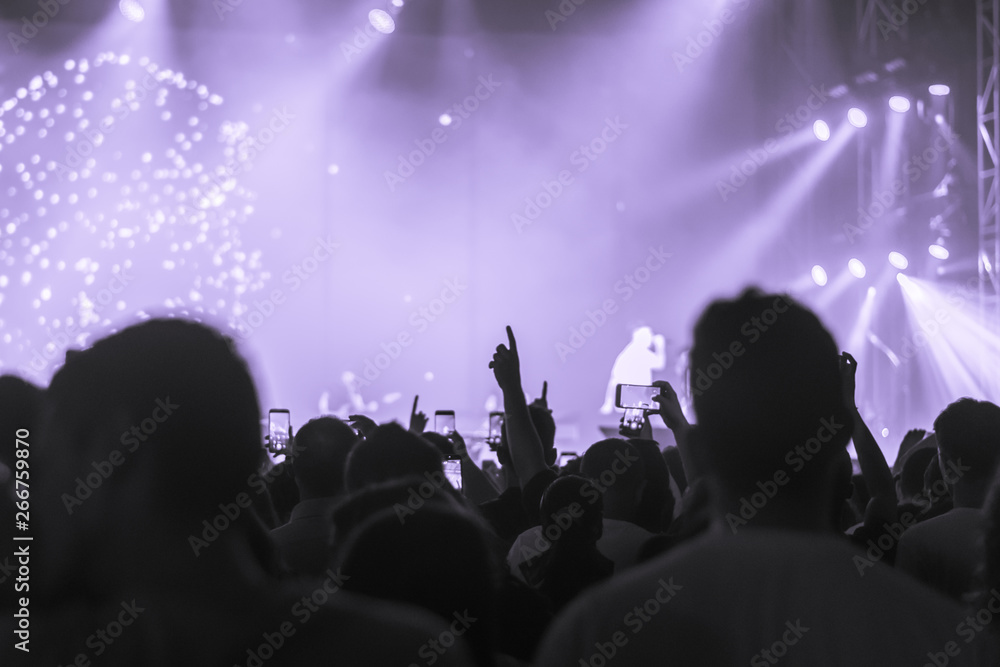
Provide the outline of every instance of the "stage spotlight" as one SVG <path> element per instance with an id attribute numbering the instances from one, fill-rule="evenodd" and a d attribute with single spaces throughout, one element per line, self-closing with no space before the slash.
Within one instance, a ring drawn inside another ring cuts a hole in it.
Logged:
<path id="1" fill-rule="evenodd" d="M 950 87 L 944 84 L 933 84 L 929 86 L 928 91 L 931 95 L 938 96 L 947 96 L 950 92 Z"/>
<path id="2" fill-rule="evenodd" d="M 119 4 L 119 8 L 123 16 L 127 19 L 134 22 L 141 22 L 145 16 L 145 12 L 142 6 L 135 0 L 120 0 Z"/>
<path id="3" fill-rule="evenodd" d="M 851 258 L 848 263 L 848 269 L 853 276 L 860 279 L 865 277 L 866 273 L 866 269 L 863 263 L 858 258 Z"/>
<path id="4" fill-rule="evenodd" d="M 906 257 L 900 253 L 894 251 L 889 253 L 888 259 L 891 265 L 897 269 L 904 270 L 908 267 L 908 261 Z"/>
<path id="5" fill-rule="evenodd" d="M 819 286 L 825 286 L 828 281 L 828 277 L 824 268 L 818 264 L 812 267 L 811 273 L 813 281 Z"/>
<path id="6" fill-rule="evenodd" d="M 816 120 L 813 125 L 813 131 L 816 137 L 821 141 L 829 141 L 831 134 L 830 129 L 827 123 L 822 120 Z"/>
<path id="7" fill-rule="evenodd" d="M 906 113 L 910 108 L 910 101 L 905 97 L 897 95 L 890 97 L 889 104 L 890 109 L 899 113 Z"/>
<path id="8" fill-rule="evenodd" d="M 386 11 L 379 9 L 374 9 L 369 12 L 369 20 L 372 26 L 378 31 L 384 34 L 388 34 L 393 32 L 395 28 L 395 24 L 393 19 Z"/>
<path id="9" fill-rule="evenodd" d="M 934 119 L 935 122 L 940 125 L 944 124 L 945 120 L 945 118 L 943 114 L 937 113 L 939 114 L 935 114 Z"/>
<path id="10" fill-rule="evenodd" d="M 858 128 L 864 128 L 867 124 L 868 121 L 866 113 L 859 108 L 853 107 L 849 109 L 847 116 L 851 125 Z"/>
<path id="11" fill-rule="evenodd" d="M 452 124 L 453 119 L 451 115 L 447 113 L 444 113 L 440 115 L 438 120 L 441 125 L 446 127 Z"/>
<path id="12" fill-rule="evenodd" d="M 929 254 L 933 257 L 940 260 L 944 260 L 948 259 L 950 253 L 944 246 L 937 244 L 931 244 L 928 249 Z"/>

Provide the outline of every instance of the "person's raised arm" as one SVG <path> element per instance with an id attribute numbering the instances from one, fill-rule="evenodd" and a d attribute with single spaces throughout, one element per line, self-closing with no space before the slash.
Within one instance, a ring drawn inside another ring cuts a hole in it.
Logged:
<path id="1" fill-rule="evenodd" d="M 871 498 L 866 509 L 866 523 L 873 522 L 879 526 L 884 521 L 894 521 L 896 516 L 897 498 L 891 470 L 880 448 L 864 421 L 856 405 L 855 395 L 857 363 L 853 356 L 845 351 L 840 358 L 840 372 L 842 384 L 843 400 L 847 408 L 853 412 L 853 440 L 862 474 Z"/>
<path id="2" fill-rule="evenodd" d="M 512 464 L 523 487 L 538 473 L 546 469 L 542 443 L 532 423 L 521 381 L 518 352 L 516 342 L 511 327 L 506 326 L 509 346 L 498 345 L 489 366 L 493 371 L 504 398 L 505 422 L 506 435 Z"/>
<path id="3" fill-rule="evenodd" d="M 495 499 L 499 495 L 495 488 L 489 481 L 485 474 L 472 459 L 463 438 L 456 429 L 446 436 L 451 442 L 455 452 L 460 457 L 463 482 L 463 494 L 471 502 L 477 505 Z"/>
<path id="4" fill-rule="evenodd" d="M 700 476 L 701 472 L 696 462 L 696 458 L 691 450 L 691 445 L 688 437 L 692 427 L 685 416 L 682 409 L 676 392 L 668 382 L 660 380 L 653 382 L 653 386 L 660 387 L 660 393 L 652 399 L 659 404 L 659 413 L 665 424 L 673 433 L 677 444 L 685 474 L 689 482 Z"/>

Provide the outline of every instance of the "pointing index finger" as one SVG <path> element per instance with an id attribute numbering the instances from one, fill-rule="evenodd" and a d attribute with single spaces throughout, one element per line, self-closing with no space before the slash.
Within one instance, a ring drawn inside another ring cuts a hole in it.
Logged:
<path id="1" fill-rule="evenodd" d="M 509 343 L 509 347 L 512 352 L 516 352 L 517 348 L 516 345 L 516 341 L 510 325 L 507 325 L 506 330 L 508 337 Z"/>

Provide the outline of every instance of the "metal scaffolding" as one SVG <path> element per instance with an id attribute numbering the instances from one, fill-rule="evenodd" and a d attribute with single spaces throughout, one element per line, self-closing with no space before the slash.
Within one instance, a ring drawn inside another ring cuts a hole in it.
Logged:
<path id="1" fill-rule="evenodd" d="M 1000 267 L 1000 181 L 998 171 L 1000 152 L 1000 88 L 997 81 L 1000 70 L 1000 35 L 997 30 L 997 20 L 1000 15 L 1000 0 L 977 0 L 977 144 L 978 166 L 978 259 L 980 302 L 980 313 L 985 328 L 992 333 L 1000 333 L 1000 277 L 997 272 Z"/>

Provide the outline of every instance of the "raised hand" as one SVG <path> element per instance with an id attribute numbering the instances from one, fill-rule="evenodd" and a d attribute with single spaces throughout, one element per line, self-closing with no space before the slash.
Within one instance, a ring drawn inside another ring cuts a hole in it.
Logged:
<path id="1" fill-rule="evenodd" d="M 547 403 L 547 381 L 543 381 L 543 387 L 542 392 L 540 397 L 533 400 L 530 405 L 539 407 L 548 411 L 551 412 L 551 411 Z"/>
<path id="2" fill-rule="evenodd" d="M 369 437 L 378 425 L 375 421 L 364 415 L 356 414 L 354 415 L 349 415 L 348 420 L 351 425 L 365 438 Z"/>
<path id="3" fill-rule="evenodd" d="M 660 388 L 660 393 L 652 398 L 659 406 L 659 413 L 665 424 L 671 431 L 675 431 L 679 428 L 684 428 L 690 426 L 682 410 L 677 394 L 670 384 L 665 381 L 659 380 L 652 383 L 656 386 Z"/>
<path id="4" fill-rule="evenodd" d="M 446 437 L 451 442 L 455 455 L 462 459 L 468 459 L 469 457 L 466 444 L 463 437 L 459 434 L 457 430 L 451 431 Z"/>
<path id="5" fill-rule="evenodd" d="M 927 433 L 925 429 L 917 428 L 908 431 L 904 436 L 900 444 L 899 449 L 900 455 L 906 452 L 920 441 L 923 440 Z"/>
<path id="6" fill-rule="evenodd" d="M 853 356 L 844 351 L 840 357 L 840 373 L 842 384 L 842 395 L 845 406 L 852 409 L 856 408 L 856 401 L 855 394 L 857 363 Z"/>
<path id="7" fill-rule="evenodd" d="M 414 400 L 409 422 L 409 431 L 418 434 L 420 434 L 424 432 L 428 419 L 427 415 L 421 411 L 417 411 L 417 407 L 419 395 L 416 395 Z"/>
<path id="8" fill-rule="evenodd" d="M 502 344 L 498 345 L 489 366 L 493 371 L 499 387 L 504 391 L 518 391 L 521 387 L 521 382 L 518 353 L 515 339 L 511 328 L 508 324 L 506 328 L 508 339 L 508 346 L 506 347 Z"/>

